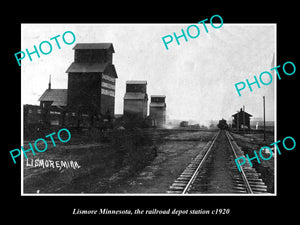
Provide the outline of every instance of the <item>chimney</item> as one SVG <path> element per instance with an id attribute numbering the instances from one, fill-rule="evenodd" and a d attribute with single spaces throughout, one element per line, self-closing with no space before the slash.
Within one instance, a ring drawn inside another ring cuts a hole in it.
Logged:
<path id="1" fill-rule="evenodd" d="M 50 91 L 51 87 L 51 74 L 49 78 L 48 88 Z"/>

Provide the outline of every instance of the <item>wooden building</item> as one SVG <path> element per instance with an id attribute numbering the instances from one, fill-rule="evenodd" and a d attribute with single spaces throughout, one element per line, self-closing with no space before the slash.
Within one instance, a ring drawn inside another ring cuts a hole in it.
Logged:
<path id="1" fill-rule="evenodd" d="M 143 120 L 147 117 L 147 111 L 148 97 L 146 88 L 147 86 L 147 81 L 127 81 L 126 84 L 126 92 L 124 98 L 124 115 L 125 119 L 136 120 L 138 121 Z"/>
<path id="2" fill-rule="evenodd" d="M 166 96 L 164 95 L 151 95 L 150 110 L 150 116 L 155 122 L 155 126 L 159 127 L 163 127 L 165 125 L 166 121 L 166 105 L 165 100 Z"/>
<path id="3" fill-rule="evenodd" d="M 40 116 L 40 120 L 43 124 L 48 125 L 63 125 L 64 123 L 64 115 L 66 110 L 67 102 L 67 89 L 52 89 L 51 86 L 51 75 L 50 77 L 48 87 L 45 91 L 41 96 L 38 101 L 40 101 L 40 109 L 41 113 Z"/>
<path id="4" fill-rule="evenodd" d="M 112 62 L 114 50 L 112 43 L 85 43 L 83 44 L 78 44 L 73 48 L 75 51 L 74 61 L 67 70 L 68 76 L 68 82 L 67 105 L 69 111 L 75 111 L 79 114 L 88 114 L 93 124 L 94 117 L 98 118 L 105 115 L 114 116 L 115 94 L 115 86 L 117 75 L 115 68 Z"/>
<path id="5" fill-rule="evenodd" d="M 51 78 L 50 78 L 48 87 L 39 99 L 40 103 L 39 110 L 35 107 L 27 105 L 24 109 L 24 115 L 25 125 L 27 122 L 34 123 L 40 123 L 46 125 L 52 125 L 72 127 L 97 127 L 101 126 L 106 122 L 110 122 L 114 116 L 115 98 L 115 87 L 117 75 L 113 62 L 113 57 L 114 49 L 112 43 L 82 43 L 76 45 L 73 49 L 75 50 L 74 61 L 67 70 L 68 76 L 68 89 L 51 89 Z M 38 111 L 34 120 L 34 114 L 30 112 Z"/>
<path id="6" fill-rule="evenodd" d="M 241 108 L 240 111 L 233 115 L 232 114 L 233 119 L 232 124 L 232 128 L 235 128 L 239 130 L 239 129 L 244 128 L 250 129 L 250 117 L 252 117 L 252 115 L 246 112 Z"/>
<path id="7" fill-rule="evenodd" d="M 24 126 L 27 127 L 25 126 L 35 125 L 42 122 L 42 118 L 41 117 L 42 111 L 39 105 L 34 105 L 26 104 L 24 105 L 23 106 L 23 112 Z"/>

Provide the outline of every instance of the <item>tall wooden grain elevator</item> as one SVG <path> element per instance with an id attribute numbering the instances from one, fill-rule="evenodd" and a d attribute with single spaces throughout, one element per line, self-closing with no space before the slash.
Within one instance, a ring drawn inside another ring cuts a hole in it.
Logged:
<path id="1" fill-rule="evenodd" d="M 90 125 L 94 126 L 94 118 L 98 119 L 104 116 L 114 117 L 115 99 L 115 89 L 116 79 L 118 78 L 113 61 L 113 57 L 114 49 L 112 43 L 79 43 L 72 49 L 75 50 L 74 61 L 67 70 L 68 76 L 67 103 L 68 111 L 76 112 L 80 116 L 84 115 L 90 118 L 89 119 Z"/>

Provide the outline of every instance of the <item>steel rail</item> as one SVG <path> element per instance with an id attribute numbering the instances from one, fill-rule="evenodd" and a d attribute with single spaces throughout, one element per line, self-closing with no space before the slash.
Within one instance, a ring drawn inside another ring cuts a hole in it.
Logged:
<path id="1" fill-rule="evenodd" d="M 199 164 L 197 168 L 190 179 L 183 191 L 182 194 L 186 194 L 192 184 L 197 176 L 199 171 L 201 167 L 204 163 L 213 146 L 215 141 L 219 135 L 220 134 L 220 130 L 214 137 L 212 143 L 209 148 L 206 152 L 204 156 Z"/>
<path id="2" fill-rule="evenodd" d="M 246 188 L 248 192 L 248 193 L 253 194 L 252 188 L 251 187 L 246 176 L 244 171 L 242 167 L 240 167 L 241 171 L 240 171 L 242 178 L 243 179 L 246 186 Z M 235 158 L 239 158 L 238 157 L 235 151 L 230 139 L 228 135 L 228 131 L 226 131 L 226 135 L 227 137 L 231 147 L 234 154 Z"/>

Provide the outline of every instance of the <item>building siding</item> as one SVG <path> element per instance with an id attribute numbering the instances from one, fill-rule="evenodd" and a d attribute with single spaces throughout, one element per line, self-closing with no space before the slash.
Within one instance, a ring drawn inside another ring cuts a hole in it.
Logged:
<path id="1" fill-rule="evenodd" d="M 98 73 L 69 73 L 68 80 L 68 108 L 76 108 L 82 111 L 91 111 L 91 110 L 99 112 L 100 106 L 101 95 L 100 90 L 100 78 Z"/>
<path id="2" fill-rule="evenodd" d="M 166 111 L 164 107 L 150 107 L 150 117 L 156 121 L 156 126 L 161 127 L 165 125 L 166 121 Z"/>
<path id="3" fill-rule="evenodd" d="M 127 117 L 136 117 L 136 119 L 142 119 L 146 118 L 147 114 L 147 100 L 124 100 L 124 116 Z"/>

